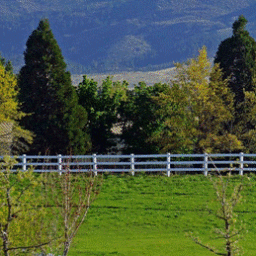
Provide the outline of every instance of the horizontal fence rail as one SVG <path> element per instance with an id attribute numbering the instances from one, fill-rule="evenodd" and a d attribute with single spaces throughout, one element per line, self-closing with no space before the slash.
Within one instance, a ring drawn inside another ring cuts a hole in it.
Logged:
<path id="1" fill-rule="evenodd" d="M 93 171 L 96 176 L 98 172 L 129 172 L 133 175 L 137 172 L 166 172 L 167 176 L 170 176 L 171 172 L 203 172 L 206 177 L 208 172 L 213 170 L 224 171 L 222 170 L 239 172 L 240 175 L 243 175 L 244 171 L 256 171 L 256 154 L 246 154 L 242 153 L 230 154 L 174 154 L 166 153 L 168 154 L 135 155 L 134 154 L 128 155 L 84 155 L 66 156 L 62 155 L 52 156 L 34 156 L 24 155 L 16 157 L 17 163 L 14 168 L 14 170 L 20 169 L 25 171 L 32 166 L 34 172 L 57 172 L 61 173 L 65 170 L 69 170 L 72 172 L 86 172 Z M 0 161 L 3 161 L 3 156 L 1 156 Z"/>

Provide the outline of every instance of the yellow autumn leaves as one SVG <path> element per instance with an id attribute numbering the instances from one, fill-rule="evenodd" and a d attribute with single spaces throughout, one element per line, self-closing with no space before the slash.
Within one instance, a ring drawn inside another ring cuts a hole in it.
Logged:
<path id="1" fill-rule="evenodd" d="M 21 113 L 19 113 L 18 108 L 17 93 L 18 95 L 17 84 L 17 80 L 15 76 L 9 72 L 6 72 L 5 68 L 1 62 L 0 65 L 0 122 L 6 121 L 10 121 L 19 117 Z"/>
<path id="2" fill-rule="evenodd" d="M 32 142 L 32 137 L 31 133 L 21 128 L 18 123 L 18 120 L 22 118 L 25 114 L 19 110 L 18 93 L 17 80 L 16 76 L 11 72 L 7 71 L 2 63 L 0 61 L 0 155 L 7 154 L 11 154 L 11 148 L 21 144 L 17 142 L 19 138 L 22 138 L 29 143 Z"/>
<path id="3" fill-rule="evenodd" d="M 163 125 L 160 130 L 153 134 L 151 141 L 160 145 L 162 152 L 191 153 L 206 153 L 228 152 L 242 149 L 242 143 L 232 131 L 232 125 L 234 113 L 233 100 L 234 96 L 228 86 L 228 79 L 224 80 L 218 64 L 212 66 L 207 56 L 207 51 L 204 46 L 199 52 L 199 56 L 182 64 L 176 64 L 177 73 L 176 77 L 172 80 L 170 88 L 159 96 L 153 99 L 159 104 L 159 113 L 165 114 Z"/>

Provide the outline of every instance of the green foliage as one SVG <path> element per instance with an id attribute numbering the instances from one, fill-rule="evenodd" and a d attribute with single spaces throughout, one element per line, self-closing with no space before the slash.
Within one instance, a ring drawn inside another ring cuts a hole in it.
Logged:
<path id="1" fill-rule="evenodd" d="M 235 95 L 235 105 L 236 105 L 244 101 L 244 91 L 251 91 L 254 86 L 254 81 L 256 66 L 256 43 L 254 39 L 250 36 L 248 31 L 245 28 L 247 21 L 242 14 L 233 24 L 233 33 L 232 37 L 228 38 L 221 42 L 218 49 L 214 62 L 219 63 L 224 75 L 224 79 L 229 78 L 229 85 Z"/>
<path id="2" fill-rule="evenodd" d="M 243 102 L 239 104 L 239 109 L 240 107 L 241 111 L 238 115 L 238 121 L 235 127 L 234 128 L 238 138 L 243 142 L 244 146 L 243 152 L 248 153 L 255 153 L 256 143 L 256 95 L 255 90 L 253 91 L 246 91 L 245 93 L 245 97 Z"/>
<path id="3" fill-rule="evenodd" d="M 242 142 L 244 146 L 244 152 L 255 152 L 255 142 L 254 138 L 255 130 L 254 112 L 256 102 L 254 98 L 255 98 L 256 53 L 256 43 L 245 28 L 247 21 L 242 15 L 233 23 L 233 36 L 223 41 L 219 46 L 214 63 L 219 63 L 224 75 L 224 79 L 228 76 L 229 80 L 228 84 L 235 96 L 235 107 L 233 129 L 235 134 Z"/>
<path id="4" fill-rule="evenodd" d="M 158 106 L 157 102 L 152 97 L 159 95 L 168 88 L 168 85 L 159 83 L 152 86 L 147 87 L 144 82 L 140 82 L 139 85 L 135 86 L 133 90 L 129 91 L 128 95 L 128 99 L 126 103 L 120 110 L 122 121 L 124 123 L 123 127 L 122 138 L 124 140 L 125 146 L 124 152 L 127 153 L 144 154 L 151 153 L 155 153 L 159 152 L 160 145 L 150 140 L 152 134 L 159 128 L 161 124 L 158 119 L 156 111 Z"/>
<path id="5" fill-rule="evenodd" d="M 13 166 L 16 162 L 15 160 L 6 156 L 1 164 L 0 177 L 0 239 L 1 243 L 0 250 L 0 255 L 4 255 L 6 256 L 28 254 L 40 252 L 46 248 L 56 238 L 54 221 L 57 219 L 47 217 L 50 213 L 53 217 L 56 210 L 44 207 L 47 203 L 47 198 L 45 196 L 43 183 L 46 182 L 40 177 L 36 177 L 31 169 L 27 171 L 17 171 L 15 174 L 12 170 Z"/>
<path id="6" fill-rule="evenodd" d="M 99 194 L 102 184 L 102 175 L 96 176 L 91 173 L 72 173 L 67 166 L 63 171 L 61 175 L 57 172 L 36 174 L 32 169 L 25 171 L 18 170 L 14 173 L 13 168 L 16 162 L 14 158 L 6 157 L 1 162 L 0 181 L 0 255 L 8 256 L 25 254 L 32 255 L 40 252 L 45 254 L 50 252 L 59 255 L 67 255 L 70 248 L 71 244 L 79 229 L 84 222 L 92 203 Z"/>
<path id="7" fill-rule="evenodd" d="M 119 121 L 118 114 L 119 107 L 125 102 L 127 97 L 126 95 L 128 86 L 127 82 L 123 81 L 123 83 L 117 82 L 113 82 L 110 77 L 107 77 L 99 88 L 98 84 L 92 79 L 88 79 L 85 75 L 82 82 L 78 85 L 77 91 L 79 102 L 86 110 L 88 114 L 88 128 L 92 143 L 92 153 L 101 153 L 103 154 L 109 152 L 112 146 L 115 146 L 115 140 L 116 136 L 111 130 L 115 124 Z"/>
<path id="8" fill-rule="evenodd" d="M 6 59 L 2 57 L 1 58 L 1 53 L 0 55 L 0 61 L 3 66 L 4 66 L 6 71 L 11 73 L 12 75 L 13 73 L 13 68 L 12 64 L 10 60 L 6 63 Z"/>
<path id="9" fill-rule="evenodd" d="M 23 118 L 22 125 L 33 132 L 36 136 L 29 152 L 31 154 L 43 153 L 47 152 L 51 154 L 67 154 L 71 152 L 74 154 L 84 154 L 90 148 L 89 138 L 86 133 L 87 115 L 83 107 L 78 105 L 78 99 L 74 88 L 71 83 L 70 73 L 65 71 L 66 67 L 61 51 L 52 33 L 48 20 L 41 20 L 37 29 L 32 32 L 26 44 L 27 48 L 24 54 L 25 58 L 25 66 L 20 70 L 18 82 L 20 89 L 19 99 L 22 104 L 22 108 L 23 112 L 31 114 Z"/>
<path id="10" fill-rule="evenodd" d="M 148 140 L 158 146 L 160 152 L 164 153 L 168 152 L 177 153 L 192 153 L 194 148 L 194 143 L 195 129 L 193 123 L 194 122 L 192 113 L 188 111 L 189 105 L 189 95 L 183 87 L 181 87 L 177 84 L 173 84 L 172 86 L 168 88 L 157 96 L 153 97 L 154 102 L 160 107 L 155 112 L 157 123 L 161 124 L 152 132 L 151 136 Z"/>

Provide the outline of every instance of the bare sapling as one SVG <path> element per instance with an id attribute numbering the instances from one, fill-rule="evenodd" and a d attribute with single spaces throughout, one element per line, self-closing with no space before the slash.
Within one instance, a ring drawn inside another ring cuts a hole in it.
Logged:
<path id="1" fill-rule="evenodd" d="M 96 176 L 91 172 L 80 172 L 76 173 L 71 170 L 67 164 L 63 170 L 61 176 L 57 173 L 51 175 L 52 179 L 53 190 L 55 190 L 55 205 L 60 208 L 61 219 L 61 226 L 60 228 L 62 236 L 61 242 L 58 251 L 60 255 L 61 252 L 63 256 L 67 256 L 72 242 L 82 224 L 83 224 L 92 203 L 96 198 L 100 191 L 102 183 L 102 175 Z"/>
<path id="2" fill-rule="evenodd" d="M 214 233 L 217 235 L 211 240 L 223 240 L 223 245 L 218 247 L 218 249 L 208 244 L 203 243 L 198 237 L 194 237 L 192 232 L 190 236 L 195 243 L 212 252 L 213 254 L 218 255 L 228 256 L 243 255 L 242 248 L 238 245 L 239 239 L 240 241 L 242 235 L 246 232 L 244 223 L 242 221 L 238 221 L 238 215 L 235 211 L 236 206 L 245 201 L 242 198 L 242 191 L 244 188 L 246 183 L 247 177 L 241 177 L 242 181 L 240 181 L 236 184 L 232 184 L 231 179 L 231 170 L 224 170 L 224 172 L 229 171 L 225 178 L 221 173 L 221 171 L 216 168 L 214 177 L 210 174 L 208 177 L 212 184 L 216 195 L 216 201 L 218 205 L 218 209 L 213 213 L 216 218 L 222 221 L 223 224 L 221 228 L 214 229 Z"/>

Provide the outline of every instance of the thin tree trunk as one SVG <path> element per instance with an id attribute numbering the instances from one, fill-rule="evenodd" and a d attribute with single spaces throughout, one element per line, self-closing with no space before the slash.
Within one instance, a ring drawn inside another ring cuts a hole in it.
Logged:
<path id="1" fill-rule="evenodd" d="M 226 232 L 227 236 L 226 245 L 227 256 L 232 256 L 232 250 L 230 240 L 230 224 L 227 218 L 226 223 Z"/>
<path id="2" fill-rule="evenodd" d="M 70 242 L 66 241 L 68 242 L 65 242 L 64 247 L 63 256 L 67 256 L 70 248 Z"/>
<path id="3" fill-rule="evenodd" d="M 6 195 L 7 203 L 8 207 L 8 211 L 7 222 L 5 226 L 3 231 L 2 232 L 3 242 L 3 246 L 4 256 L 9 256 L 9 252 L 8 248 L 9 242 L 8 237 L 9 225 L 11 221 L 12 217 L 11 216 L 11 212 L 12 208 L 10 196 L 10 188 L 7 188 Z"/>

